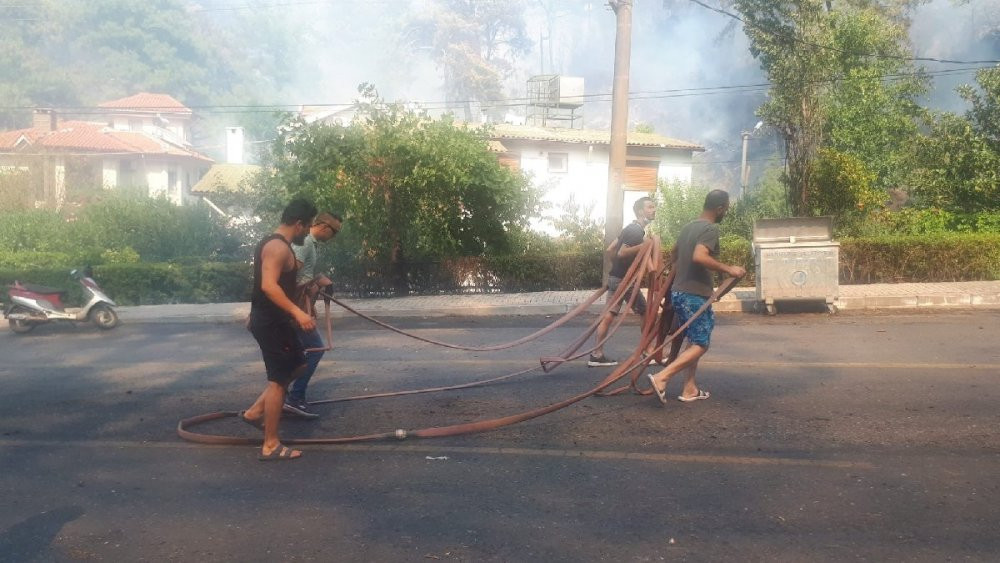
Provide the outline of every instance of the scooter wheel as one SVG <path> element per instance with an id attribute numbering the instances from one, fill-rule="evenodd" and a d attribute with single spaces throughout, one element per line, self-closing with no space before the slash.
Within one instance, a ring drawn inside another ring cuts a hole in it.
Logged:
<path id="1" fill-rule="evenodd" d="M 114 328 L 119 324 L 119 319 L 115 311 L 107 305 L 102 304 L 100 305 L 96 305 L 90 312 L 89 316 L 93 323 L 99 328 L 105 330 L 109 330 Z"/>
<path id="2" fill-rule="evenodd" d="M 14 333 L 23 334 L 31 332 L 37 324 L 18 319 L 8 319 L 9 327 Z M 19 307 L 15 307 L 9 312 L 14 313 L 25 313 L 27 311 Z"/>

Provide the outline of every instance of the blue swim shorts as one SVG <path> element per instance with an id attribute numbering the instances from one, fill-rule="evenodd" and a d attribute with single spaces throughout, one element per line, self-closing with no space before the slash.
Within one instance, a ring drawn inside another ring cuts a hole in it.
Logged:
<path id="1" fill-rule="evenodd" d="M 707 297 L 683 292 L 671 291 L 671 302 L 677 316 L 679 325 L 685 324 L 708 299 Z M 713 309 L 709 307 L 703 314 L 693 321 L 687 329 L 687 337 L 690 342 L 707 349 L 710 344 L 711 335 L 715 322 Z"/>

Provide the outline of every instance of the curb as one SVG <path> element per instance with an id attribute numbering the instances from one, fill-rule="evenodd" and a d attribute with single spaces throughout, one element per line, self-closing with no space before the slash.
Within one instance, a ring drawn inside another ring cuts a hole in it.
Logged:
<path id="1" fill-rule="evenodd" d="M 837 309 L 855 311 L 897 309 L 987 309 L 1000 308 L 1000 291 L 993 293 L 990 287 L 986 292 L 974 293 L 960 291 L 924 294 L 894 295 L 858 295 L 840 296 L 835 302 Z M 500 316 L 561 316 L 575 307 L 577 303 L 538 303 L 485 305 L 471 305 L 452 307 L 429 306 L 423 307 L 405 306 L 398 308 L 376 304 L 352 303 L 361 313 L 376 317 L 477 317 Z M 211 324 L 243 323 L 249 313 L 249 303 L 222 303 L 202 305 L 148 305 L 117 308 L 122 323 L 137 324 L 173 323 L 182 324 L 198 323 Z M 716 312 L 729 314 L 734 313 L 760 314 L 761 308 L 753 289 L 738 288 L 713 306 Z M 334 305 L 331 310 L 333 319 L 355 317 L 352 313 Z M 604 304 L 598 303 L 588 307 L 588 314 L 598 314 L 602 309 Z M 7 324 L 1 318 L 0 323 Z"/>

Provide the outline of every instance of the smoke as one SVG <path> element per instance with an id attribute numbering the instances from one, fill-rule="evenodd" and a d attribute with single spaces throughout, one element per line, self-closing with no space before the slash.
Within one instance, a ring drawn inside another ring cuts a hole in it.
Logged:
<path id="1" fill-rule="evenodd" d="M 758 119 L 754 112 L 767 97 L 763 89 L 726 89 L 700 93 L 691 89 L 766 83 L 766 76 L 751 55 L 741 24 L 728 17 L 683 0 L 635 0 L 633 12 L 630 91 L 634 93 L 629 112 L 630 127 L 643 122 L 665 136 L 700 143 L 708 149 L 696 162 L 722 162 L 728 170 L 738 169 L 742 131 L 750 130 Z M 373 82 L 385 99 L 436 102 L 445 100 L 442 70 L 435 64 L 429 46 L 413 33 L 413 22 L 431 12 L 431 0 L 372 0 L 360 3 L 338 2 L 302 3 L 274 11 L 274 17 L 281 18 L 298 34 L 294 56 L 295 78 L 285 86 L 288 103 L 348 103 L 357 97 L 358 83 Z M 517 60 L 505 86 L 515 113 L 526 92 L 526 79 L 537 74 L 559 74 L 584 77 L 588 100 L 582 108 L 585 127 L 602 129 L 610 126 L 616 19 L 605 0 L 526 0 L 524 14 L 527 35 L 535 49 Z M 968 60 L 993 59 L 1000 57 L 1000 0 L 976 0 L 961 4 L 951 0 L 934 0 L 910 9 L 911 37 L 916 56 Z M 963 112 L 967 105 L 955 92 L 956 85 L 975 82 L 973 70 L 933 77 L 932 88 L 921 102 L 935 109 Z M 749 153 L 754 177 L 769 165 L 780 164 L 781 144 L 766 128 L 750 140 Z M 954 68 L 959 65 L 921 63 L 928 72 Z"/>
<path id="2" fill-rule="evenodd" d="M 975 0 L 965 3 L 959 3 L 952 0 L 934 0 L 915 9 L 911 17 L 910 36 L 916 56 L 943 59 L 970 61 L 979 60 L 994 60 L 1000 58 L 1000 0 Z M 931 91 L 920 101 L 927 107 L 941 111 L 965 112 L 968 104 L 958 96 L 955 90 L 961 84 L 975 84 L 975 72 L 970 70 L 952 74 L 935 76 Z M 929 72 L 948 70 L 970 66 L 928 62 L 922 64 Z"/>

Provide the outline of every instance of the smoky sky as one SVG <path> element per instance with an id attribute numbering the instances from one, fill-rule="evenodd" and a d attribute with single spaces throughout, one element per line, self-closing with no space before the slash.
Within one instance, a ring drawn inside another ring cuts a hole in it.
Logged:
<path id="1" fill-rule="evenodd" d="M 669 90 L 766 83 L 765 75 L 751 55 L 741 25 L 730 18 L 684 0 L 635 0 L 633 17 L 630 91 L 641 93 L 630 103 L 629 120 L 632 126 L 640 122 L 651 125 L 657 133 L 702 144 L 710 150 L 700 158 L 726 162 L 739 157 L 740 132 L 751 129 L 758 120 L 754 110 L 766 99 L 763 91 L 680 95 Z M 414 20 L 433 16 L 436 4 L 430 0 L 371 0 L 364 2 L 331 1 L 276 4 L 267 13 L 284 19 L 297 36 L 297 53 L 289 62 L 296 70 L 296 78 L 285 86 L 286 103 L 347 103 L 357 97 L 358 83 L 372 82 L 387 99 L 432 102 L 444 101 L 443 73 L 432 58 L 430 47 L 411 32 Z M 514 71 L 505 78 L 505 95 L 513 100 L 525 96 L 527 79 L 534 74 L 553 73 L 584 77 L 586 94 L 609 94 L 612 88 L 616 18 L 605 2 L 597 0 L 525 0 L 525 30 L 533 48 L 513 62 Z M 933 0 L 910 10 L 911 36 L 915 56 L 969 60 L 998 58 L 996 27 L 1000 26 L 1000 0 L 976 0 L 967 3 Z M 956 85 L 975 81 L 972 71 L 934 78 L 932 89 L 921 102 L 932 108 L 961 112 L 967 107 L 954 91 Z M 589 101 L 582 109 L 587 128 L 607 128 L 610 123 L 610 101 Z M 763 130 L 751 145 L 751 157 L 763 158 L 780 151 L 780 144 Z M 930 72 L 957 66 L 932 63 L 919 63 Z M 215 4 L 224 4 L 230 0 L 215 0 Z"/>

